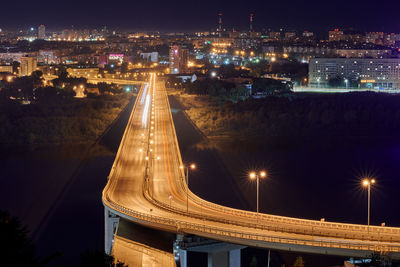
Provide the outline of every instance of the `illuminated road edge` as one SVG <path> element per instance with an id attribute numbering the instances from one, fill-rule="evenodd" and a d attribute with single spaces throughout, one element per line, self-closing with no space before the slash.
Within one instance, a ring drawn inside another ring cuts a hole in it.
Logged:
<path id="1" fill-rule="evenodd" d="M 130 151 L 126 145 L 127 139 L 135 135 L 134 120 L 135 114 L 142 112 L 143 106 L 139 103 L 145 87 L 143 85 L 137 98 L 110 173 L 108 182 L 103 191 L 102 199 L 105 207 L 105 251 L 110 254 L 113 241 L 113 236 L 118 223 L 118 217 L 122 217 L 145 226 L 179 234 L 191 234 L 230 243 L 256 247 L 312 253 L 359 257 L 367 257 L 376 252 L 394 259 L 400 259 L 400 228 L 338 223 L 293 218 L 266 214 L 257 214 L 253 212 L 235 209 L 215 204 L 201 199 L 189 191 L 190 206 L 194 208 L 187 214 L 186 210 L 186 202 L 181 203 L 174 199 L 174 205 L 169 205 L 167 199 L 160 200 L 157 196 L 150 193 L 150 186 L 151 172 L 147 173 L 148 161 L 143 161 L 142 164 L 146 164 L 146 174 L 142 176 L 141 180 L 135 180 L 134 184 L 140 184 L 141 189 L 139 193 L 128 198 L 137 198 L 140 205 L 126 205 L 130 200 L 122 195 L 114 196 L 120 186 L 118 180 L 122 179 L 119 174 L 127 166 L 123 166 L 125 159 L 122 152 Z M 163 92 L 167 104 L 169 123 L 173 131 L 174 153 L 181 167 L 182 162 L 167 96 L 164 86 L 158 82 L 156 87 L 155 74 L 150 79 L 149 94 L 157 89 L 157 95 Z M 180 174 L 173 178 L 181 197 L 186 197 L 187 187 L 184 177 L 183 169 L 181 169 Z M 199 207 L 203 210 L 210 212 L 199 212 Z M 150 100 L 153 106 L 155 97 Z M 145 167 L 137 165 L 138 169 Z"/>

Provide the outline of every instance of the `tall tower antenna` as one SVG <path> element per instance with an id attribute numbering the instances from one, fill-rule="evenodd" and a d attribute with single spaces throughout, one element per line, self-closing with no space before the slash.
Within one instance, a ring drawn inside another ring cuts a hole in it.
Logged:
<path id="1" fill-rule="evenodd" d="M 250 32 L 253 32 L 253 25 L 254 15 L 252 12 L 250 15 Z"/>
<path id="2" fill-rule="evenodd" d="M 222 15 L 224 15 L 220 12 L 219 11 L 218 16 L 219 16 L 218 27 L 217 31 L 222 31 Z"/>

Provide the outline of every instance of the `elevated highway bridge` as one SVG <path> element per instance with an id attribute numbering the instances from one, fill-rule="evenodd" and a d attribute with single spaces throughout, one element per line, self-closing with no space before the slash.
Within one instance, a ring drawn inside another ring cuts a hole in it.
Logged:
<path id="1" fill-rule="evenodd" d="M 263 248 L 354 257 L 368 257 L 375 252 L 393 259 L 400 259 L 400 228 L 317 221 L 265 214 L 231 208 L 212 203 L 198 197 L 189 190 L 185 178 L 185 168 L 181 157 L 165 86 L 162 82 L 158 81 L 156 75 L 151 75 L 148 85 L 141 87 L 124 134 L 105 188 L 103 192 L 102 199 L 105 209 L 105 249 L 109 254 L 112 248 L 114 233 L 120 217 L 145 226 L 182 235 L 194 235 L 233 244 Z"/>

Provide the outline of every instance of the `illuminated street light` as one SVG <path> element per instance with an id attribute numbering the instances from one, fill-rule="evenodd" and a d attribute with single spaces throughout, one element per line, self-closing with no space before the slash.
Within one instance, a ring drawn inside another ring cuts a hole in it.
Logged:
<path id="1" fill-rule="evenodd" d="M 188 212 L 188 202 L 189 186 L 189 167 L 191 170 L 195 170 L 196 169 L 196 165 L 193 163 L 192 163 L 188 166 L 184 166 L 182 165 L 181 164 L 180 169 L 185 169 L 187 188 L 187 214 Z"/>
<path id="2" fill-rule="evenodd" d="M 266 171 L 259 171 L 258 173 L 254 171 L 253 171 L 249 173 L 249 178 L 252 180 L 256 179 L 257 185 L 257 216 L 259 212 L 259 184 L 260 178 L 266 178 L 267 176 L 267 175 Z"/>
<path id="3" fill-rule="evenodd" d="M 376 180 L 372 178 L 373 179 L 368 178 L 364 178 L 366 179 L 363 179 L 362 184 L 365 188 L 366 186 L 368 190 L 368 227 L 370 224 L 370 201 L 371 189 L 371 185 L 375 184 L 376 182 Z"/>

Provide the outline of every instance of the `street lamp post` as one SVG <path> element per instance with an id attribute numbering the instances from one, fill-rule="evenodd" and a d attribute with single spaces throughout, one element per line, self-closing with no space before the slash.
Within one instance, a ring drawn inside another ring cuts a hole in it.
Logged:
<path id="1" fill-rule="evenodd" d="M 368 217 L 367 222 L 368 220 L 368 227 L 370 224 L 370 205 L 371 207 L 370 203 L 371 189 L 371 185 L 375 184 L 375 179 L 365 178 L 362 183 L 364 187 L 367 187 L 368 191 Z"/>
<path id="2" fill-rule="evenodd" d="M 256 179 L 257 185 L 257 216 L 259 212 L 259 184 L 260 178 L 265 178 L 267 175 L 265 171 L 260 171 L 259 173 L 252 171 L 254 172 L 250 172 L 249 176 L 251 180 L 252 180 Z"/>
<path id="3" fill-rule="evenodd" d="M 196 165 L 193 163 L 188 166 L 180 166 L 181 169 L 185 168 L 187 188 L 187 214 L 188 212 L 188 202 L 189 186 L 189 168 L 193 170 L 196 169 Z"/>

